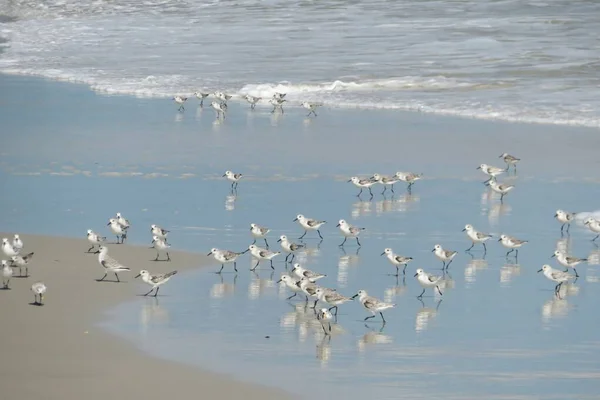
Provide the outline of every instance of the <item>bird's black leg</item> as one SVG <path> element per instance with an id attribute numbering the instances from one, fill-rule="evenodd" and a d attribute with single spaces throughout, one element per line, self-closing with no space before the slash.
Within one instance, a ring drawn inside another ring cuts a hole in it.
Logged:
<path id="1" fill-rule="evenodd" d="M 275 269 L 273 263 L 272 259 L 271 261 L 270 259 L 270 265 L 273 270 Z"/>
<path id="2" fill-rule="evenodd" d="M 370 196 L 372 199 L 373 195 L 371 188 L 369 186 L 368 190 L 369 188 Z"/>
<path id="3" fill-rule="evenodd" d="M 356 241 L 359 247 L 361 246 L 361 244 L 358 238 L 359 237 L 356 237 Z"/>
<path id="4" fill-rule="evenodd" d="M 359 198 L 362 193 L 363 189 L 362 187 L 357 195 L 357 198 L 358 196 Z"/>
<path id="5" fill-rule="evenodd" d="M 92 251 L 90 250 L 93 250 L 95 246 L 96 245 L 92 245 L 88 250 L 87 253 L 88 251 L 88 253 Z"/>
<path id="6" fill-rule="evenodd" d="M 171 261 L 170 256 L 168 252 L 166 252 L 167 257 L 167 261 Z"/>
<path id="7" fill-rule="evenodd" d="M 385 325 L 386 321 L 381 311 L 380 314 L 382 318 L 383 323 L 384 323 Z"/>
<path id="8" fill-rule="evenodd" d="M 266 238 L 264 238 L 265 243 L 267 250 L 269 247 L 269 246 Z"/>
<path id="9" fill-rule="evenodd" d="M 424 287 L 422 293 L 418 296 L 416 297 L 420 299 L 422 298 L 424 293 L 425 293 L 425 290 Z"/>
<path id="10" fill-rule="evenodd" d="M 303 235 L 298 238 L 301 239 L 304 237 L 305 237 L 305 236 L 307 233 L 306 229 Z"/>
<path id="11" fill-rule="evenodd" d="M 157 250 L 157 254 L 155 259 L 154 260 L 154 261 L 158 261 L 159 254 Z"/>
<path id="12" fill-rule="evenodd" d="M 285 259 L 286 264 L 287 263 L 290 255 L 292 253 L 288 253 Z"/>
<path id="13" fill-rule="evenodd" d="M 465 250 L 467 252 L 471 250 L 474 246 L 475 242 L 472 242 L 472 246 Z"/>
<path id="14" fill-rule="evenodd" d="M 224 269 L 224 265 L 223 263 L 219 271 L 215 273 L 217 274 L 221 274 L 223 269 Z"/>
<path id="15" fill-rule="evenodd" d="M 384 190 L 380 193 L 383 195 L 386 191 L 387 190 L 387 186 L 384 185 Z"/>
<path id="16" fill-rule="evenodd" d="M 407 264 L 404 264 L 403 273 L 403 275 L 406 275 L 406 272 Z"/>
<path id="17" fill-rule="evenodd" d="M 160 286 L 156 288 L 156 293 L 155 291 L 154 297 L 157 297 L 158 292 L 160 288 Z"/>
<path id="18" fill-rule="evenodd" d="M 436 286 L 437 289 L 439 294 L 442 295 L 443 295 L 442 291 L 440 290 L 439 286 Z"/>
<path id="19" fill-rule="evenodd" d="M 252 244 L 254 244 L 252 245 L 256 244 L 256 238 L 255 238 Z"/>
<path id="20" fill-rule="evenodd" d="M 102 281 L 106 278 L 107 274 L 106 272 L 105 275 L 100 279 L 97 281 Z"/>
<path id="21" fill-rule="evenodd" d="M 484 251 L 486 254 L 487 250 L 485 242 L 482 242 L 482 244 L 484 248 Z"/>
<path id="22" fill-rule="evenodd" d="M 143 296 L 147 296 L 153 291 L 154 291 L 155 288 L 152 288 L 152 289 L 143 295 Z"/>
<path id="23" fill-rule="evenodd" d="M 347 239 L 346 236 L 344 240 L 339 246 L 340 246 L 340 247 L 344 245 Z"/>
<path id="24" fill-rule="evenodd" d="M 288 298 L 285 299 L 288 300 L 289 300 L 297 295 L 297 293 L 292 294 L 294 295 L 288 297 Z"/>
<path id="25" fill-rule="evenodd" d="M 317 305 L 318 301 L 318 299 L 314 301 L 314 304 L 311 308 L 315 309 Z"/>
<path id="26" fill-rule="evenodd" d="M 233 265 L 234 267 L 234 271 L 237 272 L 238 272 L 236 264 L 236 262 L 235 260 Z"/>
<path id="27" fill-rule="evenodd" d="M 579 276 L 575 268 L 573 268 L 574 271 L 577 279 Z"/>
<path id="28" fill-rule="evenodd" d="M 366 317 L 363 321 L 367 321 L 367 320 L 375 317 L 375 315 L 370 316 Z"/>
<path id="29" fill-rule="evenodd" d="M 598 235 L 591 241 L 594 241 L 599 238 L 597 237 L 600 237 L 600 234 Z"/>
<path id="30" fill-rule="evenodd" d="M 117 273 L 116 272 L 114 273 L 118 283 L 119 281 L 120 283 L 120 280 Z"/>
<path id="31" fill-rule="evenodd" d="M 320 230 L 317 230 L 317 232 L 321 240 L 323 239 L 322 234 L 321 236 Z"/>
<path id="32" fill-rule="evenodd" d="M 394 191 L 394 186 L 392 183 L 391 188 L 392 193 L 396 193 Z"/>
<path id="33" fill-rule="evenodd" d="M 255 270 L 258 266 L 260 262 L 260 260 L 258 260 L 256 264 L 251 270 L 251 271 L 255 271 Z"/>

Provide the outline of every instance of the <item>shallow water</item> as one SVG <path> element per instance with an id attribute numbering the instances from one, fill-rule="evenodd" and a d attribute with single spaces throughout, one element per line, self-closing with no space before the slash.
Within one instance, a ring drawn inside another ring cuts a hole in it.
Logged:
<path id="1" fill-rule="evenodd" d="M 600 127 L 600 107 L 596 94 L 600 81 L 597 56 L 600 21 L 600 5 L 595 1 L 524 2 L 511 0 L 461 1 L 438 0 L 430 1 L 289 1 L 247 0 L 237 1 L 181 0 L 116 1 L 98 0 L 0 1 L 0 37 L 9 41 L 0 44 L 0 72 L 31 74 L 75 82 L 83 82 L 100 91 L 148 96 L 172 97 L 174 93 L 192 93 L 197 90 L 225 90 L 237 95 L 249 94 L 268 98 L 276 91 L 285 91 L 291 101 L 320 101 L 331 107 L 402 109 L 479 118 Z"/>
<path id="2" fill-rule="evenodd" d="M 94 96 L 75 86 L 15 80 L 4 86 L 19 89 L 6 96 L 0 91 L 0 116 L 14 136 L 3 149 L 0 180 L 6 190 L 0 210 L 4 230 L 83 237 L 88 227 L 106 233 L 106 219 L 119 210 L 132 221 L 131 243 L 146 244 L 150 242 L 148 227 L 152 222 L 173 230 L 170 237 L 174 247 L 204 253 L 214 246 L 240 251 L 250 243 L 249 224 L 254 222 L 272 227 L 271 247 L 280 233 L 296 239 L 302 232 L 292 220 L 298 213 L 327 220 L 322 244 L 310 233 L 305 241 L 309 250 L 298 259 L 308 267 L 329 275 L 320 282 L 350 296 L 360 289 L 398 305 L 385 313 L 385 328 L 377 317 L 365 325 L 363 318 L 369 315 L 356 302 L 342 305 L 332 338 L 325 338 L 312 313 L 275 283 L 285 268 L 281 258 L 275 262 L 275 273 L 265 264 L 253 275 L 248 255 L 239 260 L 237 279 L 228 266 L 221 277 L 212 273 L 220 267 L 179 274 L 162 289 L 158 299 L 137 298 L 110 312 L 103 326 L 126 337 L 153 354 L 233 374 L 236 378 L 284 388 L 303 397 L 328 398 L 334 393 L 352 399 L 371 397 L 531 399 L 536 398 L 597 398 L 599 341 L 597 317 L 600 250 L 590 242 L 591 234 L 579 226 L 572 226 L 570 237 L 561 238 L 559 226 L 552 217 L 557 207 L 578 211 L 597 210 L 598 187 L 594 169 L 595 147 L 579 148 L 588 139 L 593 144 L 597 139 L 580 131 L 568 132 L 576 143 L 577 156 L 556 164 L 537 157 L 538 133 L 515 124 L 505 128 L 507 137 L 492 135 L 503 125 L 396 116 L 380 112 L 326 114 L 306 124 L 302 115 L 292 112 L 274 124 L 269 114 L 259 112 L 251 118 L 239 111 L 220 126 L 194 109 L 175 114 L 160 101 Z M 484 177 L 474 168 L 482 161 L 497 160 L 498 147 L 490 142 L 511 140 L 511 132 L 518 137 L 524 160 L 516 177 L 502 178 L 517 185 L 502 204 L 481 183 Z M 357 190 L 344 180 L 350 175 L 411 168 L 424 169 L 426 176 L 408 193 L 403 185 L 397 185 L 395 195 L 356 196 Z M 579 269 L 580 279 L 564 287 L 560 299 L 553 295 L 554 284 L 535 272 L 545 263 L 557 266 L 551 256 L 556 246 L 591 261 Z M 450 267 L 441 299 L 428 292 L 421 303 L 415 298 L 421 291 L 412 275 L 418 266 L 437 273 L 442 264 L 430 252 L 435 242 L 460 252 Z M 490 240 L 485 257 L 479 246 L 464 254 L 469 243 L 461 230 L 467 222 L 497 237 L 502 232 L 531 241 L 520 252 L 518 261 L 506 259 L 499 243 Z M 473 141 L 459 160 L 451 160 L 436 148 L 423 152 L 419 141 L 442 140 L 447 129 L 461 133 L 459 141 L 487 131 L 486 143 Z M 335 224 L 340 217 L 364 228 L 360 250 L 350 240 L 342 250 Z M 380 253 L 387 247 L 414 258 L 404 279 L 388 275 L 395 270 Z M 366 138 L 375 142 L 386 137 L 391 145 L 368 152 L 361 159 L 353 146 Z M 221 176 L 225 168 L 248 173 L 235 194 Z M 407 151 L 401 159 L 381 157 L 409 139 L 420 151 Z M 147 262 L 149 271 L 167 272 L 170 264 Z M 315 150 L 308 165 L 296 152 L 305 149 Z M 377 120 L 381 127 L 367 135 L 367 127 Z M 403 123 L 408 127 L 395 137 L 389 134 Z M 81 100 L 65 111 L 73 95 Z M 269 153 L 256 155 L 261 146 L 269 146 Z M 38 118 L 28 118 L 31 107 Z M 138 283 L 140 294 L 148 289 Z M 148 249 L 148 260 L 156 254 Z"/>

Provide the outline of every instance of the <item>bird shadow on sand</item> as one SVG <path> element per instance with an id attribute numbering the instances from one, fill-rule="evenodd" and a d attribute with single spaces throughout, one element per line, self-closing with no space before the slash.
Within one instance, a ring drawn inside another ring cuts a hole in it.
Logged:
<path id="1" fill-rule="evenodd" d="M 32 306 L 36 306 L 40 307 L 45 305 L 43 303 L 31 302 L 28 304 Z"/>

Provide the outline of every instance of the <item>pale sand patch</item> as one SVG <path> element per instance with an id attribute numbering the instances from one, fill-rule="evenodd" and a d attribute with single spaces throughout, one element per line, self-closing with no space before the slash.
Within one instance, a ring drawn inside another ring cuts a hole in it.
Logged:
<path id="1" fill-rule="evenodd" d="M 139 399 L 178 399 L 187 397 L 209 399 L 283 399 L 291 397 L 278 390 L 236 381 L 227 376 L 152 357 L 142 352 L 126 341 L 100 330 L 95 324 L 101 319 L 103 311 L 122 302 L 136 299 L 136 295 L 145 293 L 149 288 L 132 278 L 143 268 L 156 273 L 202 267 L 209 264 L 210 259 L 203 255 L 171 251 L 172 262 L 149 262 L 156 256 L 153 249 L 124 245 L 109 245 L 111 255 L 132 269 L 131 273 L 119 273 L 122 283 L 95 282 L 104 275 L 96 255 L 84 253 L 90 246 L 86 240 L 21 234 L 27 252 L 34 251 L 35 255 L 30 268 L 31 277 L 24 279 L 13 278 L 11 285 L 12 290 L 0 291 L 0 319 L 2 327 L 2 339 L 0 343 L 0 383 L 2 398 L 23 400 L 36 399 L 76 400 Z M 30 305 L 33 301 L 30 285 L 40 279 L 49 287 L 42 307 Z M 175 295 L 166 284 L 161 293 Z M 0 234 L 0 237 L 12 237 L 12 234 Z"/>

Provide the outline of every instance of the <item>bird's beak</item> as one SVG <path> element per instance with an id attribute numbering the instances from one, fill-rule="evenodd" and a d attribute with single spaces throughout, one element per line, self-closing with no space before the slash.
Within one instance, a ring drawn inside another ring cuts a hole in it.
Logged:
<path id="1" fill-rule="evenodd" d="M 553 258 L 555 257 L 555 254 L 554 254 L 550 257 Z"/>
<path id="2" fill-rule="evenodd" d="M 250 231 L 252 231 L 252 229 L 254 228 L 250 227 Z"/>
<path id="3" fill-rule="evenodd" d="M 543 269 L 541 269 L 537 271 L 538 273 L 543 271 Z"/>
<path id="4" fill-rule="evenodd" d="M 139 277 L 142 275 L 140 274 L 139 274 L 135 276 L 134 279 Z"/>
<path id="5" fill-rule="evenodd" d="M 110 220 L 107 224 L 108 227 L 111 223 Z"/>
<path id="6" fill-rule="evenodd" d="M 249 250 L 249 248 L 247 249 L 240 254 L 244 254 L 248 252 Z"/>
<path id="7" fill-rule="evenodd" d="M 211 255 L 214 253 L 212 251 L 208 253 L 207 256 Z"/>
<path id="8" fill-rule="evenodd" d="M 348 182 L 352 182 L 351 178 L 350 180 L 346 181 Z"/>
<path id="9" fill-rule="evenodd" d="M 381 256 L 385 255 L 385 252 L 384 252 L 380 254 L 382 255 Z"/>
<path id="10" fill-rule="evenodd" d="M 497 158 L 502 158 L 503 155 L 501 155 Z"/>
<path id="11" fill-rule="evenodd" d="M 226 175 L 227 174 L 223 174 L 222 177 L 225 177 Z"/>
<path id="12" fill-rule="evenodd" d="M 278 243 L 281 242 L 281 239 L 278 239 L 277 241 Z"/>
<path id="13" fill-rule="evenodd" d="M 466 229 L 463 229 L 462 232 L 466 231 Z"/>
<path id="14" fill-rule="evenodd" d="M 418 273 L 415 273 L 414 277 L 417 277 L 418 275 Z"/>
<path id="15" fill-rule="evenodd" d="M 502 239 L 500 239 L 502 238 L 498 239 L 499 243 Z"/>
<path id="16" fill-rule="evenodd" d="M 298 221 L 298 218 L 296 218 L 291 222 L 295 222 Z"/>
<path id="17" fill-rule="evenodd" d="M 431 252 L 435 252 L 435 248 L 431 250 Z"/>
<path id="18" fill-rule="evenodd" d="M 275 283 L 279 283 L 282 282 L 282 279 L 280 279 Z"/>
<path id="19" fill-rule="evenodd" d="M 558 215 L 559 214 L 555 214 L 554 217 L 556 218 Z"/>
<path id="20" fill-rule="evenodd" d="M 352 299 L 356 299 L 354 298 L 358 297 L 358 293 L 356 294 L 355 295 L 350 298 Z"/>
<path id="21" fill-rule="evenodd" d="M 337 227 L 339 227 L 340 226 L 339 222 L 336 226 Z"/>

